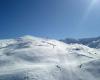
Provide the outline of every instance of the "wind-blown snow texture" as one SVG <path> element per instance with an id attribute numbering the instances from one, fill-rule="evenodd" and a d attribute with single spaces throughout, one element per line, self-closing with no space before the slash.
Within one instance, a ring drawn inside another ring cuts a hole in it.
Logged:
<path id="1" fill-rule="evenodd" d="M 100 50 L 98 49 L 90 48 L 84 45 L 78 44 L 66 44 L 62 42 L 56 40 L 50 39 L 45 39 L 29 36 L 26 36 L 22 37 L 15 39 L 1 40 L 0 43 L 0 80 L 100 80 Z"/>

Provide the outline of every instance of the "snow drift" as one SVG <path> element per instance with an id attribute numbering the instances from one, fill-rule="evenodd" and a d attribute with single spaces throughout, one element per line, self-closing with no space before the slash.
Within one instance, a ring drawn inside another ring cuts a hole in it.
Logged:
<path id="1" fill-rule="evenodd" d="M 15 39 L 0 40 L 0 80 L 100 80 L 100 50 L 98 49 L 87 47 L 87 46 L 75 43 L 76 44 L 66 44 L 62 42 L 56 40 L 50 39 L 46 39 L 29 36 L 26 36 L 22 37 Z"/>

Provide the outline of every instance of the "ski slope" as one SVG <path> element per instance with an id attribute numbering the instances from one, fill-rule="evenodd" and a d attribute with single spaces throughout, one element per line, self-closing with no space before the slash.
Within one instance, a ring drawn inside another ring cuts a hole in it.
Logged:
<path id="1" fill-rule="evenodd" d="M 84 45 L 78 44 L 66 44 L 62 42 L 56 40 L 50 39 L 41 38 L 30 36 L 25 36 L 23 37 L 22 37 L 14 39 L 10 39 L 0 40 L 0 80 L 100 80 L 100 49 L 90 48 Z"/>

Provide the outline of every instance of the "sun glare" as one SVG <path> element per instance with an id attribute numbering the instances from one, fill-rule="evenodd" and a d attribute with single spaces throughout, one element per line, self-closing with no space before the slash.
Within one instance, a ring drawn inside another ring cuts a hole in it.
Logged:
<path id="1" fill-rule="evenodd" d="M 81 21 L 79 25 L 80 26 L 85 23 L 88 18 L 89 15 L 93 9 L 95 5 L 97 5 L 99 2 L 99 0 L 91 0 L 91 1 L 86 9 L 84 13 Z"/>

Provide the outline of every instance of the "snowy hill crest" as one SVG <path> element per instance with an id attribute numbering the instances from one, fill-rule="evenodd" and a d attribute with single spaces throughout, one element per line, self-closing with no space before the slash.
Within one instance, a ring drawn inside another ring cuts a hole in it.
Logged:
<path id="1" fill-rule="evenodd" d="M 76 44 L 66 44 L 62 42 L 55 40 L 51 39 L 47 39 L 30 36 L 29 35 L 27 36 L 21 37 L 14 39 L 12 39 L 0 40 L 0 80 L 100 80 L 100 76 L 99 72 L 100 68 L 99 69 L 100 63 L 100 51 L 99 49 L 91 48 L 87 46 L 80 44 L 74 43 Z"/>

